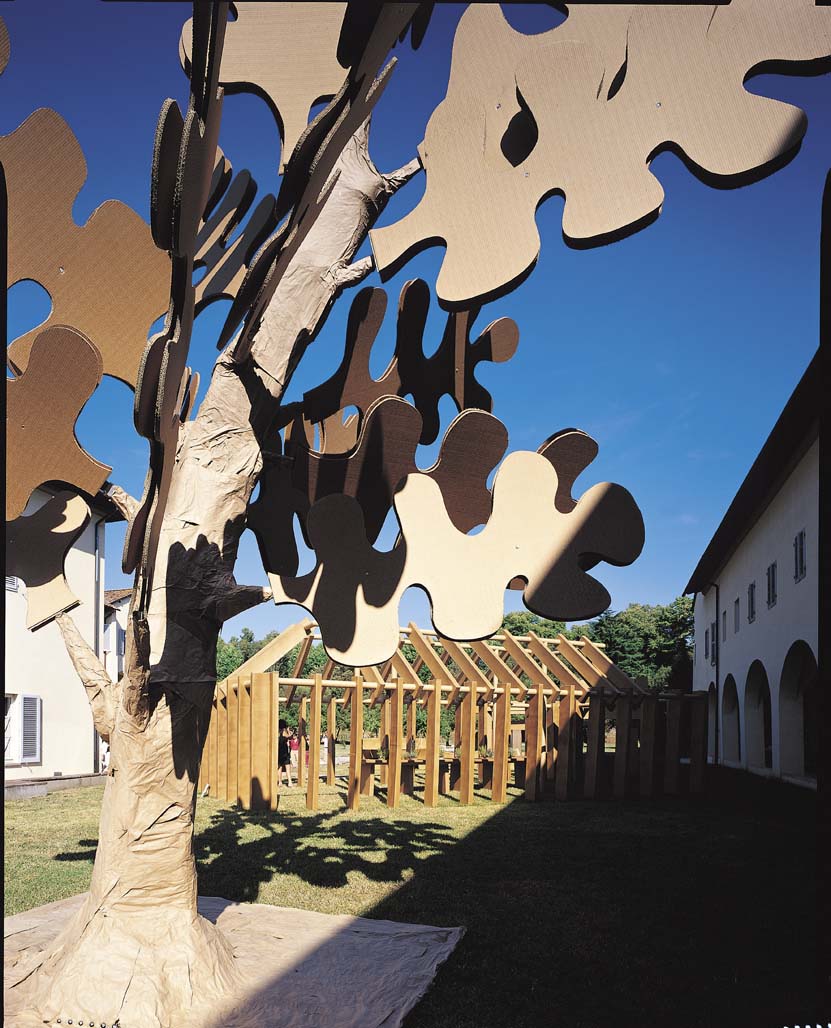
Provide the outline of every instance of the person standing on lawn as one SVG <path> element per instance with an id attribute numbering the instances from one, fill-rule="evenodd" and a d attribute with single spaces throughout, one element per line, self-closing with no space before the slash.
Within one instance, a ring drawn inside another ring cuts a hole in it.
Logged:
<path id="1" fill-rule="evenodd" d="M 287 787 L 292 788 L 291 771 L 291 762 L 290 741 L 291 733 L 285 720 L 280 718 L 279 725 L 278 750 L 278 787 L 282 784 L 283 774 L 285 774 Z"/>

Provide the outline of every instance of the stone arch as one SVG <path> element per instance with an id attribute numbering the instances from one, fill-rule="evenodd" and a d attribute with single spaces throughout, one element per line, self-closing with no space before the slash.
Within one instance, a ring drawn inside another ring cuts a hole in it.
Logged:
<path id="1" fill-rule="evenodd" d="M 736 683 L 732 675 L 728 673 L 724 683 L 722 701 L 722 755 L 724 760 L 733 763 L 738 763 L 741 758 L 739 707 Z"/>
<path id="2" fill-rule="evenodd" d="M 749 768 L 772 768 L 772 736 L 771 697 L 767 674 L 761 661 L 755 660 L 749 668 L 746 680 L 744 702 L 747 764 Z"/>
<path id="3" fill-rule="evenodd" d="M 715 683 L 711 682 L 708 688 L 708 714 L 707 737 L 707 752 L 708 760 L 714 761 L 716 756 L 717 717 L 718 716 L 717 705 L 717 693 Z"/>
<path id="4" fill-rule="evenodd" d="M 783 775 L 806 776 L 816 776 L 818 699 L 818 667 L 813 653 L 805 641 L 797 640 L 790 648 L 784 662 L 780 680 L 779 697 L 779 724 L 780 770 Z"/>

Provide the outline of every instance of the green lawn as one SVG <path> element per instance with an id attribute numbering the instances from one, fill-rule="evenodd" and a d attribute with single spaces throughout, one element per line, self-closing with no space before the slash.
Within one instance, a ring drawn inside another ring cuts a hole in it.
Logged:
<path id="1" fill-rule="evenodd" d="M 776 1028 L 813 1019 L 814 899 L 814 795 L 790 787 L 722 772 L 705 800 L 526 804 L 515 790 L 507 806 L 495 809 L 482 795 L 468 808 L 447 797 L 432 811 L 405 797 L 399 810 L 390 813 L 380 799 L 365 800 L 358 814 L 345 813 L 342 789 L 321 787 L 321 811 L 308 814 L 299 789 L 283 796 L 276 814 L 246 814 L 211 799 L 198 800 L 196 841 L 201 894 L 406 921 L 467 926 L 467 934 L 407 1023 L 407 1028 L 517 1028 L 554 1025 L 569 1028 L 625 1028 L 630 1025 Z M 85 890 L 91 873 L 102 790 L 95 788 L 6 803 L 5 909 L 8 914 Z"/>

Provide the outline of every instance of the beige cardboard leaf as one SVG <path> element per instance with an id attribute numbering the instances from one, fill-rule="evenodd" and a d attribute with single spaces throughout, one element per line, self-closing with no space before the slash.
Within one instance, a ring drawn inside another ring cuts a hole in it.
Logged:
<path id="1" fill-rule="evenodd" d="M 31 279 L 43 286 L 52 298 L 52 309 L 46 322 L 10 343 L 9 360 L 19 374 L 26 370 L 35 338 L 48 325 L 65 324 L 85 334 L 102 355 L 104 372 L 135 388 L 138 368 L 150 326 L 166 309 L 170 277 L 169 260 L 154 247 L 148 225 L 123 202 L 111 200 L 100 205 L 82 227 L 72 217 L 72 205 L 86 178 L 86 165 L 79 143 L 68 125 L 55 111 L 40 108 L 10 135 L 0 138 L 0 159 L 5 173 L 8 198 L 8 285 Z"/>
<path id="2" fill-rule="evenodd" d="M 328 654 L 343 665 L 362 666 L 389 660 L 399 641 L 398 603 L 408 587 L 420 584 L 430 595 L 433 625 L 443 637 L 461 640 L 482 639 L 498 630 L 502 618 L 504 589 L 518 575 L 526 580 L 525 601 L 531 611 L 547 618 L 568 620 L 592 617 L 608 607 L 609 593 L 583 570 L 601 559 L 619 566 L 635 560 L 643 545 L 643 520 L 630 494 L 620 486 L 604 483 L 587 490 L 568 514 L 557 510 L 558 475 L 544 455 L 520 451 L 506 457 L 493 482 L 493 513 L 482 531 L 472 536 L 458 531 L 448 517 L 439 485 L 425 474 L 410 474 L 393 501 L 403 535 L 392 551 L 381 553 L 368 543 L 361 508 L 352 498 L 340 495 L 327 496 L 309 511 L 306 530 L 319 562 L 312 572 L 297 579 L 270 575 L 275 603 L 301 603 L 319 623 Z"/>
<path id="3" fill-rule="evenodd" d="M 21 515 L 34 489 L 45 482 L 58 481 L 73 485 L 93 496 L 104 483 L 111 468 L 93 459 L 78 443 L 74 433 L 74 426 L 80 411 L 101 380 L 101 356 L 95 347 L 79 332 L 64 326 L 54 326 L 43 331 L 36 337 L 25 374 L 7 382 L 7 466 L 6 520 L 13 520 Z"/>
<path id="4" fill-rule="evenodd" d="M 343 421 L 342 409 L 354 406 L 365 416 L 371 405 L 382 396 L 411 394 L 422 419 L 420 442 L 428 445 L 437 439 L 440 428 L 438 405 L 442 395 L 450 395 L 460 412 L 471 407 L 491 411 L 492 396 L 475 378 L 476 367 L 483 361 L 503 363 L 512 357 L 518 345 L 518 329 L 511 318 L 500 318 L 492 322 L 471 343 L 469 330 L 479 310 L 454 312 L 448 316 L 441 344 L 429 358 L 424 355 L 423 337 L 430 303 L 429 285 L 420 278 L 406 282 L 399 297 L 396 328 L 396 342 L 392 361 L 378 380 L 372 378 L 369 368 L 371 350 L 381 328 L 386 310 L 386 295 L 383 289 L 366 288 L 353 299 L 347 329 L 344 356 L 338 369 L 328 380 L 304 395 L 303 408 L 306 421 L 320 423 L 326 453 L 341 453 L 355 444 L 361 417 Z"/>
<path id="5" fill-rule="evenodd" d="M 346 3 L 255 2 L 249 0 L 235 4 L 239 17 L 227 27 L 219 81 L 229 94 L 246 90 L 259 94 L 266 100 L 277 121 L 283 143 L 280 161 L 281 174 L 308 122 L 311 107 L 318 102 L 331 99 L 341 87 L 347 73 L 337 60 L 337 49 Z M 184 25 L 180 41 L 180 57 L 184 67 L 190 62 L 192 19 Z"/>
<path id="6" fill-rule="evenodd" d="M 417 250 L 442 240 L 447 248 L 435 289 L 444 304 L 461 305 L 497 295 L 518 282 L 536 262 L 540 244 L 534 216 L 539 202 L 554 191 L 565 195 L 563 230 L 568 239 L 582 243 L 608 242 L 647 223 L 659 214 L 664 194 L 648 163 L 662 148 L 678 149 L 701 176 L 738 184 L 773 168 L 794 152 L 805 130 L 805 114 L 792 106 L 749 93 L 743 82 L 753 70 L 817 61 L 831 55 L 831 11 L 808 0 L 745 0 L 725 6 L 569 4 L 570 17 L 555 29 L 529 37 L 511 29 L 497 5 L 470 4 L 458 25 L 446 98 L 432 114 L 419 152 L 427 174 L 426 193 L 416 208 L 396 224 L 370 232 L 377 267 L 387 276 Z"/>
<path id="7" fill-rule="evenodd" d="M 6 524 L 6 573 L 20 578 L 26 583 L 27 627 L 31 630 L 38 628 L 59 614 L 78 605 L 80 601 L 68 587 L 63 570 L 66 555 L 83 531 L 90 518 L 89 508 L 82 498 L 65 490 L 53 496 L 33 514 L 19 517 Z"/>

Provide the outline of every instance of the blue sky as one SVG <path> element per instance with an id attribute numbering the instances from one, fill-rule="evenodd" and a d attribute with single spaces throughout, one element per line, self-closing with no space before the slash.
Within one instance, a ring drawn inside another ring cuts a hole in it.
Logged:
<path id="1" fill-rule="evenodd" d="M 512 449 L 535 449 L 550 433 L 567 426 L 583 428 L 599 442 L 600 455 L 578 482 L 575 493 L 601 479 L 629 487 L 644 514 L 647 541 L 641 558 L 629 568 L 597 568 L 617 610 L 631 602 L 664 603 L 678 595 L 818 344 L 819 225 L 822 185 L 831 161 L 831 78 L 764 75 L 750 80 L 751 91 L 797 104 L 807 112 L 810 125 L 799 154 L 785 169 L 749 187 L 721 191 L 702 184 L 670 153 L 651 164 L 666 193 L 663 213 L 653 225 L 623 241 L 591 250 L 569 250 L 561 235 L 562 200 L 549 198 L 536 213 L 543 249 L 533 274 L 512 294 L 483 308 L 476 326 L 506 314 L 518 321 L 521 344 L 510 364 L 480 368 L 479 377 L 494 395 L 494 412 L 509 428 Z M 178 62 L 178 34 L 191 9 L 188 3 L 104 3 L 93 0 L 28 0 L 0 7 L 11 36 L 12 57 L 0 84 L 0 133 L 10 132 L 39 106 L 52 106 L 68 121 L 84 149 L 89 175 L 72 211 L 80 224 L 107 198 L 121 199 L 149 218 L 149 168 L 158 109 L 168 95 L 185 104 L 188 84 Z M 464 5 L 438 5 L 420 51 L 398 48 L 399 64 L 372 120 L 371 151 L 377 166 L 387 172 L 413 157 L 431 112 L 445 94 L 453 33 Z M 146 472 L 147 446 L 132 428 L 132 393 L 107 377 L 78 420 L 78 438 L 94 457 L 114 466 L 111 478 L 138 497 Z M 266 103 L 249 93 L 226 98 L 220 143 L 235 169 L 250 168 L 262 192 L 276 192 L 280 141 Z M 295 376 L 288 397 L 293 399 L 328 376 L 340 362 L 349 297 L 341 300 Z M 220 302 L 199 315 L 191 348 L 191 362 L 203 375 L 202 395 L 216 352 L 213 344 L 228 307 Z M 42 321 L 50 300 L 37 286 L 24 283 L 10 290 L 9 338 Z M 301 611 L 268 604 L 226 624 L 226 638 L 247 623 L 259 634 L 297 619 Z M 443 251 L 435 247 L 414 258 L 388 285 L 391 310 L 403 281 L 418 276 L 434 283 Z M 539 32 L 562 20 L 556 10 L 522 5 L 506 12 L 515 28 Z M 378 224 L 390 224 L 416 205 L 425 185 L 422 173 L 393 199 Z M 124 527 L 115 525 L 107 533 L 107 587 L 130 584 L 119 568 Z M 255 543 L 246 532 L 236 573 L 240 583 L 265 582 Z M 425 596 L 413 591 L 403 599 L 402 618 L 427 622 Z M 391 354 L 393 324 L 384 327 L 371 367 L 379 375 Z M 427 332 L 437 345 L 444 319 L 434 303 Z M 436 446 L 418 453 L 422 467 L 433 462 Z M 444 428 L 455 413 L 447 398 L 442 408 Z M 391 522 L 379 545 L 393 542 Z M 508 593 L 509 606 L 519 606 L 519 594 Z"/>

